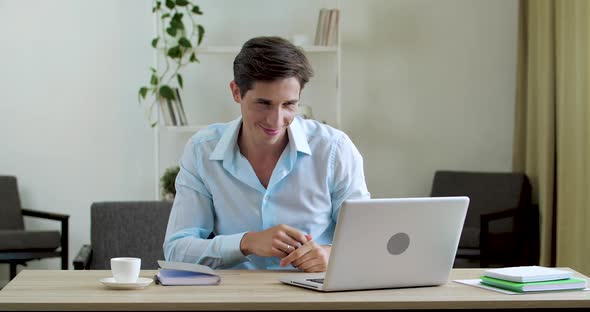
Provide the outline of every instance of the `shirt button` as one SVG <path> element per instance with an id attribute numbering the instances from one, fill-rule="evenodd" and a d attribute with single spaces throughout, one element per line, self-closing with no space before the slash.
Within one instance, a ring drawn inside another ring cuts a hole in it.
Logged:
<path id="1" fill-rule="evenodd" d="M 265 195 L 264 198 L 264 200 L 269 200 L 269 195 Z"/>

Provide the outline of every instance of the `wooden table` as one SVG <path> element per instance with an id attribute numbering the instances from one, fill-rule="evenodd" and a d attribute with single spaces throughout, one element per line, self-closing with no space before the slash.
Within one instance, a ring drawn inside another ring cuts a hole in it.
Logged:
<path id="1" fill-rule="evenodd" d="M 590 309 L 590 291 L 559 292 L 519 295 L 508 295 L 452 282 L 442 286 L 414 288 L 323 293 L 282 284 L 277 279 L 286 272 L 266 271 L 218 271 L 222 277 L 222 283 L 217 286 L 164 286 L 152 284 L 144 289 L 136 290 L 112 290 L 105 288 L 98 279 L 111 276 L 110 271 L 86 271 L 24 270 L 0 292 L 0 310 L 92 310 L 99 311 L 128 310 L 158 310 L 162 311 L 201 310 L 332 310 L 415 309 L 491 309 L 504 308 L 525 309 L 548 308 L 565 308 Z M 454 269 L 449 280 L 478 278 L 483 269 Z M 156 271 L 142 271 L 141 277 L 153 277 Z M 581 274 L 575 274 L 579 277 L 589 279 Z"/>

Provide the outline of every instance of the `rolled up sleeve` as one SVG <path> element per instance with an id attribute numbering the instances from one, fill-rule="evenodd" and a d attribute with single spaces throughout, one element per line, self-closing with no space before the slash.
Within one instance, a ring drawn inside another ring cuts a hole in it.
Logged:
<path id="1" fill-rule="evenodd" d="M 360 153 L 350 139 L 346 134 L 342 134 L 335 142 L 330 155 L 331 181 L 332 215 L 332 220 L 336 223 L 340 208 L 344 201 L 348 199 L 366 199 L 370 198 L 370 194 L 367 188 L 365 178 L 363 166 L 363 159 Z"/>
<path id="2" fill-rule="evenodd" d="M 173 261 L 203 264 L 216 269 L 223 269 L 230 268 L 238 264 L 250 260 L 240 251 L 240 243 L 244 233 L 237 233 L 229 235 L 219 235 L 211 239 L 207 239 L 213 231 L 215 222 L 215 213 L 211 194 L 204 183 L 199 168 L 198 152 L 193 142 L 189 141 L 186 146 L 180 162 L 180 170 L 175 182 L 176 194 L 169 220 L 163 247 L 166 260 Z"/>

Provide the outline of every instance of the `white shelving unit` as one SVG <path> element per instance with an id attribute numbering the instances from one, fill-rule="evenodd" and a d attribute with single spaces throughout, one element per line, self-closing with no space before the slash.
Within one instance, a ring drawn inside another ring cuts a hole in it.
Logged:
<path id="1" fill-rule="evenodd" d="M 207 126 L 190 125 L 186 125 L 188 126 L 165 126 L 165 130 L 168 131 L 180 133 L 191 133 L 193 134 L 206 127 Z"/>
<path id="2" fill-rule="evenodd" d="M 239 40 L 239 44 L 207 44 L 207 40 L 196 51 L 201 64 L 190 66 L 183 73 L 185 87 L 181 95 L 189 122 L 188 126 L 166 126 L 158 108 L 158 124 L 154 130 L 154 145 L 155 199 L 161 199 L 159 180 L 165 169 L 178 163 L 185 144 L 192 135 L 213 122 L 227 122 L 239 116 L 238 105 L 221 110 L 211 103 L 221 102 L 225 105 L 232 100 L 228 85 L 233 75 L 231 64 L 241 48 L 241 43 L 252 37 L 259 36 L 278 35 L 287 39 L 292 38 L 287 34 L 271 32 L 266 27 L 250 32 Z M 341 127 L 341 37 L 340 33 L 342 16 L 340 11 L 340 26 L 337 34 L 338 42 L 336 46 L 301 46 L 310 60 L 315 74 L 302 93 L 301 103 L 311 106 L 316 119 L 327 122 L 337 128 Z M 268 5 L 290 4 L 301 8 L 308 21 L 313 20 L 313 26 L 305 22 L 306 30 L 291 31 L 291 35 L 304 33 L 313 41 L 320 7 L 341 9 L 340 0 L 327 0 L 323 1 L 311 0 L 304 1 L 300 0 L 256 0 Z M 197 78 L 191 79 L 189 73 L 201 76 L 214 73 L 216 77 L 226 75 L 225 79 L 221 79 L 218 83 L 225 87 L 220 89 L 190 87 L 202 85 L 202 81 Z M 239 2 L 225 3 L 230 6 L 225 9 L 219 0 L 209 0 L 199 4 L 207 17 L 209 11 L 219 10 L 227 13 L 230 9 L 241 10 L 235 7 Z M 215 70 L 206 72 L 200 67 L 210 62 Z M 203 23 L 211 38 L 215 36 L 210 30 L 207 24 Z M 292 12 L 283 8 L 279 14 L 291 14 Z M 264 10 L 258 10 L 258 17 L 268 13 Z M 208 100 L 212 97 L 222 98 L 222 100 Z M 228 37 L 224 32 L 217 37 Z M 233 111 L 233 115 L 229 117 L 227 111 Z M 249 2 L 244 6 L 251 7 L 253 3 Z M 193 99 L 200 96 L 200 100 L 194 101 Z M 232 21 L 231 16 L 227 16 L 228 21 Z M 157 57 L 154 62 L 157 67 Z M 211 7 L 207 7 L 207 2 Z"/>

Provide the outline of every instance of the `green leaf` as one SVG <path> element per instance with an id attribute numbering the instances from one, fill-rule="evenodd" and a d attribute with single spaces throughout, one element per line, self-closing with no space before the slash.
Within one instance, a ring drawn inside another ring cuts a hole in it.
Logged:
<path id="1" fill-rule="evenodd" d="M 192 53 L 191 54 L 189 61 L 192 62 L 199 62 L 199 61 L 196 57 L 195 53 L 194 52 Z"/>
<path id="2" fill-rule="evenodd" d="M 164 85 L 160 87 L 159 94 L 162 97 L 168 100 L 174 100 L 174 93 L 172 89 L 167 85 Z"/>
<path id="3" fill-rule="evenodd" d="M 179 74 L 177 74 L 177 78 L 180 88 L 183 88 L 183 79 L 181 75 Z"/>
<path id="4" fill-rule="evenodd" d="M 170 27 L 169 26 L 166 30 L 166 31 L 170 36 L 175 37 L 177 32 L 176 33 L 176 28 Z"/>
<path id="5" fill-rule="evenodd" d="M 153 123 L 151 125 L 152 129 L 153 128 L 157 125 L 157 121 Z"/>
<path id="6" fill-rule="evenodd" d="M 179 6 L 185 6 L 189 4 L 190 3 L 186 0 L 176 0 L 176 5 Z"/>
<path id="7" fill-rule="evenodd" d="M 175 2 L 171 0 L 166 0 L 165 4 L 167 8 L 172 9 L 175 7 Z"/>
<path id="8" fill-rule="evenodd" d="M 179 46 L 175 46 L 171 48 L 168 51 L 167 55 L 172 58 L 179 58 L 181 55 L 181 51 Z"/>
<path id="9" fill-rule="evenodd" d="M 177 19 L 172 19 L 170 22 L 170 26 L 177 29 L 184 29 L 184 25 L 181 20 Z"/>
<path id="10" fill-rule="evenodd" d="M 205 30 L 203 26 L 202 25 L 198 25 L 198 45 L 200 45 L 202 41 L 204 34 L 205 34 Z"/>
<path id="11" fill-rule="evenodd" d="M 173 17 L 172 18 L 173 20 L 177 20 L 181 22 L 182 22 L 182 20 L 183 14 L 181 13 L 175 13 Z"/>
<path id="12" fill-rule="evenodd" d="M 192 9 L 192 13 L 199 15 L 200 15 L 204 14 L 200 11 L 200 7 L 197 5 L 195 5 Z"/>
<path id="13" fill-rule="evenodd" d="M 153 72 L 151 73 L 156 73 L 156 69 L 154 67 L 150 67 L 150 70 Z"/>
<path id="14" fill-rule="evenodd" d="M 159 80 L 157 76 L 154 73 L 151 77 L 150 84 L 155 85 L 157 85 Z"/>
<path id="15" fill-rule="evenodd" d="M 186 48 L 191 48 L 192 46 L 189 40 L 185 37 L 181 37 L 178 42 L 180 46 L 182 46 Z"/>
<path id="16" fill-rule="evenodd" d="M 162 15 L 161 18 L 163 20 L 169 17 L 170 17 L 170 13 L 166 13 Z"/>
<path id="17" fill-rule="evenodd" d="M 148 88 L 146 87 L 141 87 L 139 91 L 139 95 L 140 95 L 142 99 L 145 99 L 146 95 L 148 91 Z"/>
<path id="18" fill-rule="evenodd" d="M 157 37 L 153 39 L 151 43 L 152 47 L 155 48 L 156 48 L 158 41 L 159 41 L 159 37 Z"/>
<path id="19" fill-rule="evenodd" d="M 161 7 L 161 3 L 162 5 L 161 1 L 156 1 L 156 8 L 159 10 Z"/>

